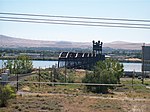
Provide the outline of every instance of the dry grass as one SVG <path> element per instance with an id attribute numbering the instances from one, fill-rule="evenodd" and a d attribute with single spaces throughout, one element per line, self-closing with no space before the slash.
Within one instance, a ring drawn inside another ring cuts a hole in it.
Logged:
<path id="1" fill-rule="evenodd" d="M 150 109 L 150 89 L 145 88 L 145 86 L 136 86 L 132 88 L 132 86 L 129 86 L 119 87 L 112 91 L 114 93 L 112 94 L 101 94 L 89 93 L 85 92 L 84 87 L 85 86 L 75 85 L 58 85 L 52 86 L 48 84 L 41 84 L 39 89 L 39 84 L 23 84 L 23 83 L 19 86 L 21 91 L 24 91 L 29 92 L 34 94 L 32 95 L 18 95 L 16 99 L 10 99 L 8 107 L 4 108 L 0 108 L 0 112 L 20 112 L 18 111 L 25 112 L 148 112 Z M 85 75 L 85 71 L 80 70 L 75 72 L 76 80 L 78 82 L 80 82 L 82 77 Z M 28 77 L 24 80 L 26 81 L 38 81 L 38 77 L 37 76 L 31 76 L 33 77 Z M 120 81 L 124 84 L 131 84 L 131 80 L 125 79 L 124 79 Z M 136 79 L 134 83 L 138 84 L 142 82 Z M 145 83 L 149 86 L 150 85 L 150 81 L 148 79 Z M 41 81 L 46 81 L 43 79 L 41 79 Z"/>
<path id="2" fill-rule="evenodd" d="M 96 98 L 92 97 L 75 96 L 71 96 L 55 95 L 44 96 L 40 95 L 36 95 L 34 96 L 19 96 L 15 99 L 11 99 L 9 103 L 9 106 L 5 108 L 0 108 L 0 112 L 20 112 L 18 111 L 25 112 L 67 112 L 130 112 L 148 112 L 150 109 L 150 101 L 144 100 L 145 101 L 129 100 L 123 100 L 119 98 L 118 99 L 112 98 L 104 99 L 101 97 Z"/>

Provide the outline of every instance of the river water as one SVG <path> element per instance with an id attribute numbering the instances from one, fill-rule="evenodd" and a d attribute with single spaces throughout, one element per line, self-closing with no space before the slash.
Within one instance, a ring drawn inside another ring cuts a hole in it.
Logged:
<path id="1" fill-rule="evenodd" d="M 32 63 L 33 61 L 33 67 L 36 68 L 40 68 L 38 67 L 42 68 L 45 68 L 52 67 L 52 65 L 54 65 L 58 63 L 58 61 L 37 61 L 33 60 Z M 141 69 L 142 63 L 123 63 L 124 67 L 124 71 L 134 71 L 135 69 L 135 72 L 141 72 Z M 2 64 L 3 62 L 1 59 L 0 61 L 0 68 L 2 68 Z"/>

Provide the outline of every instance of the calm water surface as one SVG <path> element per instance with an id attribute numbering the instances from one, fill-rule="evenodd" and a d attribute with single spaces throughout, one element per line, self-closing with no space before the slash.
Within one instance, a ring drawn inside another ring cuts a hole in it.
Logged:
<path id="1" fill-rule="evenodd" d="M 124 67 L 124 70 L 127 71 L 134 71 L 135 69 L 135 72 L 141 72 L 142 70 L 141 71 L 142 63 L 123 63 Z"/>
<path id="2" fill-rule="evenodd" d="M 54 65 L 58 63 L 58 61 L 37 61 L 33 60 L 32 63 L 33 61 L 33 67 L 36 68 L 40 68 L 38 67 L 43 68 L 44 68 L 47 67 L 45 68 L 52 67 L 52 65 Z M 0 68 L 2 68 L 2 63 L 6 62 L 6 60 L 2 61 L 1 59 L 0 61 Z"/>

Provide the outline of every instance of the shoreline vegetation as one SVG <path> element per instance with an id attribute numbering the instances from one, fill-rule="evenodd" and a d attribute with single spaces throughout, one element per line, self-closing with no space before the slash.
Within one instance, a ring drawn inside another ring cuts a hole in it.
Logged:
<path id="1" fill-rule="evenodd" d="M 43 58 L 30 58 L 30 60 L 34 60 L 43 61 L 58 61 L 58 57 L 45 57 Z M 125 59 L 121 60 L 117 60 L 120 62 L 131 63 L 142 63 L 142 60 L 140 59 L 134 58 L 136 59 L 133 58 L 131 59 L 127 59 L 123 60 Z M 0 60 L 13 60 L 17 58 L 13 56 L 12 56 L 10 57 L 0 57 Z"/>
<path id="2" fill-rule="evenodd" d="M 52 57 L 48 58 L 49 57 L 45 58 L 30 58 L 30 60 L 34 60 L 45 61 L 58 61 L 58 58 L 56 57 Z M 17 58 L 15 57 L 0 57 L 0 60 L 15 60 Z"/>

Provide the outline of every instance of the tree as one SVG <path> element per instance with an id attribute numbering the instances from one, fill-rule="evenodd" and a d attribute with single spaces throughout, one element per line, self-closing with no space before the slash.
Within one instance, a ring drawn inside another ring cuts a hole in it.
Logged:
<path id="1" fill-rule="evenodd" d="M 90 73 L 86 73 L 86 75 L 83 79 L 82 82 L 87 83 L 91 83 L 106 84 L 115 84 L 120 83 L 120 77 L 122 76 L 123 72 L 123 65 L 116 61 L 111 59 L 106 59 L 108 60 L 102 61 L 97 62 L 96 67 L 95 65 L 94 70 L 91 74 L 91 71 Z M 109 86 L 86 86 L 86 89 L 89 91 L 96 92 L 107 93 L 109 88 L 112 88 Z"/>
<path id="2" fill-rule="evenodd" d="M 29 57 L 25 55 L 20 55 L 22 56 L 18 56 L 16 60 L 8 60 L 7 63 L 6 67 L 10 70 L 10 73 L 30 73 L 31 72 L 33 67 L 32 62 L 29 58 Z"/>
<path id="3" fill-rule="evenodd" d="M 29 60 L 29 57 L 25 55 L 20 55 L 22 56 L 18 56 L 16 64 L 17 64 L 17 69 L 19 73 L 27 73 L 31 72 L 33 67 L 32 62 L 33 61 Z"/>
<path id="4" fill-rule="evenodd" d="M 10 71 L 11 74 L 13 71 L 13 67 L 12 69 L 13 65 L 13 61 L 11 60 L 7 60 L 7 64 L 6 65 L 7 67 Z"/>
<path id="5" fill-rule="evenodd" d="M 16 96 L 15 93 L 15 89 L 9 85 L 4 85 L 6 86 L 0 86 L 0 107 L 4 107 L 7 106 L 8 102 L 8 100 L 15 97 Z"/>

